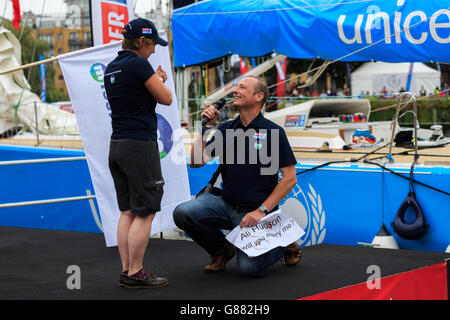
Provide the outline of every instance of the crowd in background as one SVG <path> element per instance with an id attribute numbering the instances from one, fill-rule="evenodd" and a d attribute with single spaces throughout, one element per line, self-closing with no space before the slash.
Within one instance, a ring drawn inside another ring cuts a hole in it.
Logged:
<path id="1" fill-rule="evenodd" d="M 345 88 L 338 88 L 335 90 L 318 90 L 312 87 L 303 87 L 303 83 L 300 81 L 290 81 L 286 91 L 286 96 L 297 97 L 320 97 L 324 98 L 329 97 L 352 97 L 351 91 L 349 87 Z M 403 87 L 397 92 L 389 91 L 384 87 L 380 92 L 361 91 L 358 97 L 377 97 L 382 98 L 396 96 L 400 93 L 407 91 Z M 423 85 L 419 91 L 419 95 L 423 97 L 429 96 L 448 97 L 450 96 L 449 87 L 447 83 L 444 83 L 441 88 L 437 87 L 431 92 L 427 92 Z"/>
<path id="2" fill-rule="evenodd" d="M 319 91 L 313 88 L 305 87 L 307 88 L 298 88 L 301 86 L 295 84 L 288 87 L 286 92 L 287 96 L 306 97 L 316 97 L 339 96 L 351 96 L 351 93 L 350 88 L 343 89 L 339 88 L 336 91 L 332 90 L 328 91 L 322 90 Z"/>
<path id="3" fill-rule="evenodd" d="M 444 83 L 444 84 L 439 91 L 439 89 L 440 88 L 436 87 L 433 94 L 436 95 L 438 95 L 440 97 L 450 97 L 449 89 L 450 89 L 447 83 Z"/>
<path id="4" fill-rule="evenodd" d="M 423 85 L 418 94 L 423 97 L 429 96 L 448 97 L 449 97 L 449 88 L 447 83 L 444 83 L 444 84 L 441 88 L 437 87 L 431 92 L 427 92 Z M 378 96 L 385 97 L 394 95 L 394 96 L 398 94 L 399 93 L 402 93 L 406 91 L 404 87 L 403 88 L 402 86 L 398 93 L 397 93 L 390 91 L 389 93 L 386 88 L 387 87 L 383 87 L 383 88 L 379 93 L 373 92 L 372 96 Z M 367 92 L 362 91 L 361 92 L 359 96 L 369 96 L 371 95 L 368 90 Z"/>

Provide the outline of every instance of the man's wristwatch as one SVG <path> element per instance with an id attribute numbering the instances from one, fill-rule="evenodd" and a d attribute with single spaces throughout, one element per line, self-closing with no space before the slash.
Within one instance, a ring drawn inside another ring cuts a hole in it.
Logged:
<path id="1" fill-rule="evenodd" d="M 262 212 L 267 215 L 269 212 L 265 205 L 261 205 L 258 209 Z"/>

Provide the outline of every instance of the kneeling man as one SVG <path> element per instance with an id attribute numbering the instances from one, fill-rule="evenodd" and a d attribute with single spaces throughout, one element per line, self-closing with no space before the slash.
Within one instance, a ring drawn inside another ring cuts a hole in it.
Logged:
<path id="1" fill-rule="evenodd" d="M 233 105 L 239 112 L 239 116 L 220 125 L 211 139 L 207 141 L 204 131 L 196 139 L 192 147 L 189 165 L 194 168 L 203 166 L 214 157 L 219 157 L 220 163 L 223 164 L 221 172 L 223 182 L 221 195 L 215 195 L 209 192 L 205 192 L 195 199 L 178 205 L 174 211 L 174 220 L 177 226 L 183 230 L 211 256 L 211 261 L 205 268 L 205 272 L 211 273 L 223 271 L 227 262 L 236 254 L 238 270 L 244 275 L 253 276 L 261 276 L 271 266 L 284 257 L 285 264 L 292 266 L 299 262 L 302 252 L 296 241 L 287 247 L 277 247 L 257 257 L 250 258 L 227 241 L 220 229 L 230 230 L 239 225 L 243 227 L 254 227 L 265 215 L 278 209 L 278 204 L 286 197 L 297 182 L 295 166 L 296 160 L 285 133 L 281 127 L 263 117 L 261 111 L 268 97 L 268 87 L 261 78 L 250 76 L 242 78 L 233 91 Z M 212 106 L 208 106 L 201 115 L 210 119 L 207 124 L 214 124 L 220 113 Z M 283 177 L 279 181 L 279 171 Z"/>

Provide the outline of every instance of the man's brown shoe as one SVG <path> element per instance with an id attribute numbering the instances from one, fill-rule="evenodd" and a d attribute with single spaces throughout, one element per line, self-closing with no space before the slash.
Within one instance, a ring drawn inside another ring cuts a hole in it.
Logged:
<path id="1" fill-rule="evenodd" d="M 230 245 L 222 256 L 211 256 L 211 260 L 209 264 L 204 269 L 206 273 L 213 273 L 220 272 L 225 270 L 225 267 L 229 260 L 230 260 L 234 257 L 235 253 L 235 247 L 232 245 Z"/>
<path id="2" fill-rule="evenodd" d="M 287 246 L 287 250 L 284 254 L 284 260 L 287 266 L 293 266 L 297 264 L 300 260 L 302 256 L 302 250 L 297 243 L 298 242 L 293 242 L 293 243 Z"/>

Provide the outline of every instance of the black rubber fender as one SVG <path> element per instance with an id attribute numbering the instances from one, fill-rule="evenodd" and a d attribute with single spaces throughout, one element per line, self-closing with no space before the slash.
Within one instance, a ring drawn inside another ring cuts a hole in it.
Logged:
<path id="1" fill-rule="evenodd" d="M 425 216 L 419 204 L 416 199 L 414 194 L 410 192 L 406 198 L 401 205 L 392 224 L 391 224 L 396 234 L 405 239 L 410 240 L 415 240 L 419 239 L 424 236 L 429 227 L 426 223 Z M 412 223 L 405 222 L 404 217 L 409 206 L 414 210 L 416 216 L 416 220 Z"/>

